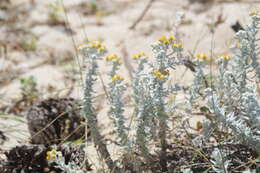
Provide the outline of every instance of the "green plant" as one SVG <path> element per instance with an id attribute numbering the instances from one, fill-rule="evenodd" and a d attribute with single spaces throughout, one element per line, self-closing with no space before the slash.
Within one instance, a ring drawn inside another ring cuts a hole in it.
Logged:
<path id="1" fill-rule="evenodd" d="M 60 4 L 60 3 L 56 1 L 57 2 L 49 3 L 47 7 L 49 12 L 48 14 L 49 20 L 52 21 L 50 22 L 54 24 L 59 23 L 62 21 L 61 10 L 62 12 L 62 4 Z"/>
<path id="2" fill-rule="evenodd" d="M 20 81 L 21 85 L 22 99 L 24 101 L 32 103 L 35 100 L 39 98 L 39 92 L 37 88 L 37 84 L 36 79 L 32 76 L 31 76 L 27 78 L 21 78 Z"/>
<path id="3" fill-rule="evenodd" d="M 21 47 L 24 51 L 35 51 L 37 48 L 37 42 L 38 38 L 34 36 L 30 37 L 32 38 L 25 38 L 21 39 L 20 43 Z"/>

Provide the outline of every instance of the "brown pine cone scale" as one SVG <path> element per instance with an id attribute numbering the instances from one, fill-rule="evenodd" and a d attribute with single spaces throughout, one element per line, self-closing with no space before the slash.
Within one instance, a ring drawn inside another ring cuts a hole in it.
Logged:
<path id="1" fill-rule="evenodd" d="M 81 106 L 80 102 L 74 99 L 70 98 L 66 98 L 56 99 L 51 98 L 40 102 L 30 108 L 27 113 L 26 118 L 27 118 L 29 131 L 31 135 L 31 144 L 43 144 L 45 145 L 58 144 L 62 143 L 67 140 L 72 141 L 83 137 L 85 132 L 84 118 L 81 114 Z"/>

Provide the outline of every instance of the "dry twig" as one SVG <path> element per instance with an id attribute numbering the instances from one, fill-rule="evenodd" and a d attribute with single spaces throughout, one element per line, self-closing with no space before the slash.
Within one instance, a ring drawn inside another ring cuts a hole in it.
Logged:
<path id="1" fill-rule="evenodd" d="M 129 28 L 130 30 L 134 30 L 137 25 L 143 18 L 149 9 L 152 5 L 152 3 L 156 0 L 150 0 L 140 15 L 137 19 Z"/>

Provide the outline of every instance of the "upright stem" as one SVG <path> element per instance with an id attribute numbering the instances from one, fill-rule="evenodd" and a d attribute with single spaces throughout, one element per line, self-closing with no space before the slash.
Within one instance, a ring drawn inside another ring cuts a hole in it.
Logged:
<path id="1" fill-rule="evenodd" d="M 86 79 L 84 94 L 84 111 L 89 127 L 91 132 L 91 136 L 96 147 L 101 156 L 104 160 L 109 169 L 113 172 L 119 173 L 120 172 L 111 158 L 111 157 L 107 149 L 107 147 L 98 129 L 97 117 L 95 113 L 93 112 L 92 103 L 92 97 L 93 87 L 95 79 L 94 76 L 96 76 L 97 72 L 97 63 L 95 59 L 91 59 L 90 67 L 88 69 Z"/>
<path id="2" fill-rule="evenodd" d="M 164 109 L 164 104 L 163 99 L 164 99 L 162 95 L 160 95 L 160 101 L 158 109 L 159 123 L 159 136 L 161 147 L 160 160 L 160 164 L 163 172 L 167 171 L 166 151 L 167 147 L 166 134 L 167 129 L 167 125 L 166 120 L 167 120 L 167 116 Z M 160 85 L 158 89 L 158 92 L 163 93 L 163 83 L 160 83 Z"/>
<path id="3" fill-rule="evenodd" d="M 115 164 L 111 158 L 110 154 L 107 149 L 106 144 L 104 142 L 103 138 L 100 133 L 98 129 L 97 120 L 96 116 L 94 114 L 92 115 L 88 115 L 88 124 L 90 128 L 92 138 L 94 142 L 95 146 L 97 149 L 97 150 L 101 155 L 105 161 L 105 162 L 110 170 L 113 171 L 114 169 L 115 173 L 117 169 Z"/>
<path id="4" fill-rule="evenodd" d="M 159 119 L 159 127 L 160 125 L 159 134 L 161 148 L 160 159 L 160 164 L 162 168 L 163 173 L 164 172 L 167 171 L 166 153 L 167 145 L 166 137 L 166 133 L 167 125 L 165 119 L 164 121 L 164 117 L 163 117 Z M 166 116 L 164 115 L 163 114 L 163 113 L 158 116 Z"/>

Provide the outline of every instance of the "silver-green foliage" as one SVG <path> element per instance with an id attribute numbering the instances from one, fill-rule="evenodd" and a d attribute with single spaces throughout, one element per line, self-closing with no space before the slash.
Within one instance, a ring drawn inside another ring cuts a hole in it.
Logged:
<path id="1" fill-rule="evenodd" d="M 214 118 L 217 123 L 212 123 L 211 128 L 216 128 L 216 126 L 225 130 L 230 130 L 233 134 L 234 140 L 248 145 L 255 149 L 260 153 L 260 105 L 259 94 L 257 91 L 257 85 L 259 85 L 259 68 L 260 70 L 259 61 L 260 63 L 259 44 L 260 38 L 257 37 L 257 32 L 260 27 L 260 13 L 251 15 L 251 23 L 245 28 L 247 29 L 238 32 L 235 37 L 237 41 L 236 46 L 233 47 L 234 53 L 230 59 L 225 59 L 219 60 L 219 70 L 214 79 L 209 86 L 205 87 L 204 82 L 204 74 L 200 74 L 195 78 L 195 82 L 190 92 L 194 98 L 198 97 L 198 91 L 202 91 L 206 99 L 210 112 L 214 114 Z M 194 100 L 190 100 L 190 104 L 194 103 Z M 206 131 L 210 131 L 210 129 L 203 129 Z"/>
<path id="2" fill-rule="evenodd" d="M 219 149 L 215 148 L 211 155 L 212 159 L 211 161 L 213 165 L 212 167 L 215 172 L 218 173 L 228 173 L 228 167 L 230 160 L 229 162 L 226 158 L 226 153 L 221 152 Z"/>
<path id="3" fill-rule="evenodd" d="M 114 126 L 114 130 L 119 138 L 120 138 L 120 143 L 122 146 L 130 148 L 130 140 L 126 138 L 128 138 L 128 130 L 129 130 L 126 126 L 126 119 L 124 115 L 123 115 L 125 107 L 125 105 L 123 102 L 123 96 L 126 89 L 126 87 L 124 83 L 123 82 L 123 77 L 119 74 L 117 74 L 119 67 L 121 64 L 121 60 L 115 55 L 114 55 L 116 59 L 111 61 L 112 65 L 112 68 L 109 73 L 110 80 L 111 80 L 108 85 L 108 99 L 110 106 L 109 115 L 112 120 L 113 120 Z"/>
<path id="4" fill-rule="evenodd" d="M 168 118 L 168 112 L 174 107 L 167 104 L 167 100 L 169 95 L 179 89 L 175 86 L 168 86 L 167 84 L 169 77 L 170 70 L 174 69 L 176 65 L 180 64 L 180 63 L 177 57 L 177 53 L 181 53 L 182 49 L 181 47 L 176 48 L 172 47 L 171 42 L 174 43 L 174 41 L 169 41 L 166 37 L 162 37 L 161 41 L 153 45 L 154 59 L 153 63 L 148 63 L 146 58 L 142 56 L 136 59 L 138 65 L 137 69 L 134 74 L 133 83 L 133 97 L 136 103 L 135 108 L 136 119 L 135 130 L 136 131 L 135 142 L 144 157 L 149 160 L 149 151 L 148 147 L 153 141 L 160 141 L 161 147 L 165 148 L 166 143 L 166 139 Z"/>

